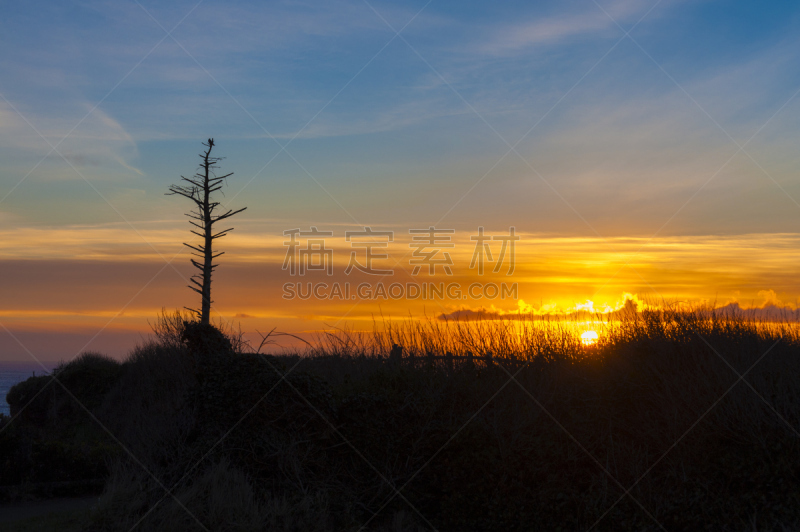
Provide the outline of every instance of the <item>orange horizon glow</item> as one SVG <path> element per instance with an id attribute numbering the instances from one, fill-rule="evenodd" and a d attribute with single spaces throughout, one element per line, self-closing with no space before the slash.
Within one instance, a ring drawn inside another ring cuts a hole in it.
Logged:
<path id="1" fill-rule="evenodd" d="M 239 324 L 248 333 L 273 329 L 302 334 L 343 326 L 369 331 L 374 320 L 455 316 L 577 316 L 581 314 L 608 316 L 632 304 L 639 310 L 656 306 L 717 307 L 732 305 L 742 309 L 797 309 L 798 292 L 792 266 L 800 261 L 800 234 L 756 234 L 719 236 L 615 237 L 609 239 L 547 235 L 520 232 L 514 275 L 487 272 L 483 277 L 468 268 L 475 244 L 469 240 L 474 231 L 457 231 L 454 238 L 452 275 L 410 275 L 407 236 L 397 231 L 397 241 L 386 262 L 390 266 L 398 262 L 395 275 L 385 279 L 343 274 L 351 249 L 342 236 L 349 226 L 332 226 L 333 275 L 292 276 L 281 268 L 286 251 L 281 226 L 274 222 L 260 228 L 248 223 L 220 243 L 226 254 L 222 258 L 213 284 L 214 318 Z M 0 231 L 0 250 L 6 275 L 1 279 L 0 322 L 10 330 L 35 331 L 39 334 L 71 334 L 78 330 L 90 337 L 102 328 L 105 335 L 137 333 L 144 336 L 161 310 L 196 306 L 195 295 L 184 286 L 193 272 L 181 244 L 185 228 L 154 229 L 151 224 L 136 233 L 118 223 L 100 227 L 81 226 Z M 459 283 L 463 288 L 474 282 L 518 283 L 517 299 L 318 300 L 282 299 L 282 285 L 287 282 L 378 283 Z"/>

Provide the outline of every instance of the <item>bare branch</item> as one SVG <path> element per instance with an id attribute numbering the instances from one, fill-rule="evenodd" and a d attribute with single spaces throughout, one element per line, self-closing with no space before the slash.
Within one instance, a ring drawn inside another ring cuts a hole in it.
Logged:
<path id="1" fill-rule="evenodd" d="M 190 263 L 201 272 L 191 277 L 189 287 L 202 296 L 202 305 L 200 310 L 186 308 L 196 314 L 202 323 L 209 323 L 211 299 L 211 287 L 212 273 L 219 266 L 212 261 L 225 253 L 221 252 L 214 253 L 212 244 L 215 239 L 220 238 L 230 232 L 233 228 L 215 232 L 212 228 L 217 221 L 226 219 L 245 210 L 246 207 L 234 211 L 230 209 L 220 215 L 214 215 L 215 211 L 222 204 L 211 197 L 214 193 L 222 191 L 225 181 L 233 172 L 217 176 L 218 163 L 224 158 L 212 156 L 211 152 L 215 145 L 213 138 L 209 138 L 207 142 L 201 143 L 206 149 L 199 154 L 201 161 L 199 169 L 190 179 L 181 175 L 181 183 L 187 184 L 171 185 L 168 189 L 167 195 L 179 195 L 191 200 L 198 210 L 184 214 L 189 218 L 189 222 L 194 229 L 190 229 L 191 233 L 203 239 L 203 244 L 183 244 L 192 250 L 191 255 L 199 260 L 190 257 Z"/>
<path id="2" fill-rule="evenodd" d="M 212 236 L 211 238 L 214 239 L 224 236 L 228 233 L 228 232 L 233 230 L 233 228 L 229 228 L 229 229 L 224 230 L 217 233 Z"/>
<path id="3" fill-rule="evenodd" d="M 204 249 L 199 248 L 194 246 L 187 243 L 182 243 L 186 246 L 200 253 L 201 255 L 205 253 Z"/>
<path id="4" fill-rule="evenodd" d="M 169 187 L 169 192 L 165 193 L 165 195 L 180 195 L 185 197 L 197 203 L 199 201 L 196 197 L 194 191 L 188 190 L 182 187 L 174 186 Z"/>
<path id="5" fill-rule="evenodd" d="M 235 211 L 230 210 L 224 214 L 220 215 L 216 217 L 212 220 L 212 223 L 228 218 L 245 210 L 246 210 L 247 207 L 245 207 Z"/>

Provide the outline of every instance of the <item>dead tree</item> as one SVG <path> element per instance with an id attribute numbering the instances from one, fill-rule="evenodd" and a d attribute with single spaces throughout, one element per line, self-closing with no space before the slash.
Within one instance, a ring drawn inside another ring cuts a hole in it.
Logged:
<path id="1" fill-rule="evenodd" d="M 225 252 L 214 253 L 213 241 L 226 235 L 232 228 L 216 232 L 215 224 L 245 210 L 246 207 L 235 211 L 229 210 L 222 214 L 214 214 L 215 209 L 220 206 L 220 202 L 214 201 L 212 195 L 223 187 L 222 182 L 234 173 L 218 176 L 215 172 L 222 158 L 210 156 L 214 145 L 214 139 L 208 139 L 207 143 L 202 144 L 207 148 L 199 155 L 202 160 L 198 171 L 192 178 L 180 177 L 187 185 L 170 185 L 168 195 L 180 195 L 189 199 L 195 203 L 196 210 L 185 214 L 190 218 L 190 222 L 196 229 L 190 231 L 203 239 L 202 244 L 195 246 L 188 243 L 183 244 L 191 249 L 194 256 L 200 258 L 202 262 L 190 258 L 192 263 L 201 273 L 191 276 L 189 288 L 200 294 L 202 298 L 201 310 L 186 308 L 195 314 L 203 324 L 209 324 L 211 302 L 211 286 L 212 274 L 217 265 L 213 261 Z"/>

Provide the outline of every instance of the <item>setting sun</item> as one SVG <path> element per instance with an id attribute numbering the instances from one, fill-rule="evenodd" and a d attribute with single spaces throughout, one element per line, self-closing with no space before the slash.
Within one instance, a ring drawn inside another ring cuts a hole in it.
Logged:
<path id="1" fill-rule="evenodd" d="M 596 331 L 591 330 L 585 332 L 581 334 L 581 341 L 584 346 L 592 346 L 596 344 L 598 340 L 598 335 Z"/>

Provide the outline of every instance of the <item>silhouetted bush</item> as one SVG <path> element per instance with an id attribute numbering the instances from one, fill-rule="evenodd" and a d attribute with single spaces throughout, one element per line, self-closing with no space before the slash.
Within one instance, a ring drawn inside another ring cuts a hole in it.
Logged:
<path id="1" fill-rule="evenodd" d="M 95 353 L 84 353 L 68 363 L 62 363 L 54 369 L 51 375 L 32 377 L 12 387 L 9 391 L 6 399 L 10 407 L 12 417 L 20 416 L 20 421 L 41 424 L 47 422 L 53 423 L 97 407 L 120 376 L 121 366 L 119 362 L 106 356 Z"/>
<path id="2" fill-rule="evenodd" d="M 178 310 L 170 313 L 163 309 L 150 326 L 156 338 L 157 343 L 163 347 L 174 348 L 186 347 L 188 342 L 192 344 L 190 348 L 196 349 L 201 347 L 204 343 L 209 341 L 216 346 L 224 350 L 228 349 L 227 343 L 231 344 L 230 349 L 237 353 L 245 352 L 248 347 L 241 330 L 234 330 L 232 326 L 221 320 L 216 324 L 201 325 L 192 313 Z M 225 339 L 219 338 L 220 333 Z"/>
<path id="3" fill-rule="evenodd" d="M 5 399 L 9 405 L 11 417 L 26 421 L 30 423 L 42 424 L 46 421 L 52 408 L 48 408 L 53 401 L 47 402 L 48 397 L 39 397 L 46 386 L 53 384 L 49 375 L 43 375 L 45 376 L 31 377 L 13 386 L 9 391 Z"/>
<path id="4" fill-rule="evenodd" d="M 562 323 L 408 323 L 371 336 L 340 331 L 320 340 L 310 353 L 275 356 L 236 352 L 220 331 L 190 327 L 182 342 L 152 343 L 137 347 L 120 368 L 111 390 L 91 389 L 85 397 L 103 397 L 92 413 L 113 433 L 126 451 L 103 455 L 113 460 L 105 495 L 94 520 L 98 530 L 128 530 L 142 518 L 141 530 L 201 529 L 167 490 L 209 529 L 264 530 L 398 530 L 612 530 L 701 530 L 789 530 L 800 522 L 800 342 L 795 324 L 768 324 L 710 314 L 646 311 L 603 326 L 597 346 L 582 346 L 577 331 Z M 456 359 L 451 363 L 425 356 L 493 352 L 493 361 Z M 390 346 L 399 342 L 416 359 L 388 360 Z M 5 434 L 13 434 L 13 425 L 0 434 L 0 453 Z M 105 362 L 86 363 L 97 371 Z"/>
<path id="5" fill-rule="evenodd" d="M 53 385 L 69 391 L 68 395 L 72 396 L 71 408 L 77 411 L 93 410 L 101 404 L 105 396 L 118 380 L 121 374 L 122 368 L 119 362 L 107 356 L 96 353 L 84 353 L 72 361 L 58 366 L 54 369 L 52 375 L 64 386 Z M 78 406 L 75 400 L 81 404 Z"/>
<path id="6" fill-rule="evenodd" d="M 148 468 L 171 462 L 186 449 L 187 439 L 195 429 L 197 421 L 197 407 L 191 400 L 191 390 L 197 385 L 193 361 L 187 354 L 185 348 L 178 345 L 150 342 L 136 347 L 122 365 L 122 373 L 116 385 L 105 397 L 104 401 L 97 410 L 97 417 L 132 454 L 140 458 Z"/>
<path id="7" fill-rule="evenodd" d="M 139 467 L 117 469 L 101 499 L 100 510 L 94 518 L 96 524 L 104 530 L 129 530 L 138 523 L 141 530 L 169 532 L 173 531 L 214 530 L 245 531 L 264 530 L 263 526 L 268 516 L 268 509 L 259 500 L 246 475 L 230 466 L 224 459 L 199 471 L 192 483 L 176 489 L 173 496 L 163 497 L 163 491 L 155 479 Z M 198 522 L 204 523 L 202 528 Z"/>
<path id="8" fill-rule="evenodd" d="M 181 341 L 192 354 L 196 356 L 219 356 L 230 355 L 234 353 L 233 347 L 228 337 L 220 330 L 216 327 L 210 324 L 205 324 L 195 321 L 188 321 L 183 323 L 183 329 L 181 335 Z"/>
<path id="9" fill-rule="evenodd" d="M 3 466 L 0 472 L 0 486 L 27 483 L 32 485 L 31 489 L 38 492 L 49 490 L 48 484 L 92 480 L 104 477 L 108 474 L 107 463 L 119 450 L 110 434 L 95 420 L 94 413 L 121 375 L 121 364 L 108 357 L 94 353 L 85 353 L 70 362 L 57 366 L 51 375 L 32 377 L 12 387 L 7 397 L 12 413 L 9 425 L 0 435 L 0 455 L 3 459 Z"/>

